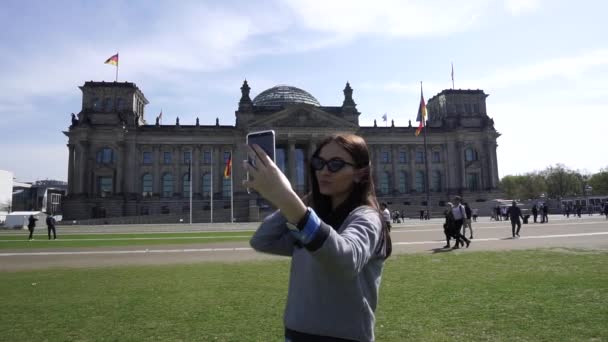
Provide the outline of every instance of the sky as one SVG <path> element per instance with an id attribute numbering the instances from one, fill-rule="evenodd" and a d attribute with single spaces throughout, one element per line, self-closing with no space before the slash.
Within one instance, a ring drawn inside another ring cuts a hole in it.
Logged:
<path id="1" fill-rule="evenodd" d="M 149 100 L 145 116 L 150 123 L 162 108 L 164 122 L 173 122 L 178 115 L 182 124 L 194 124 L 196 117 L 205 124 L 234 125 L 242 81 L 247 78 L 253 96 L 277 84 L 287 84 L 306 90 L 326 106 L 341 106 L 346 82 L 351 82 L 362 126 L 381 125 L 384 112 L 399 127 L 415 122 L 422 80 L 426 99 L 452 86 L 451 67 L 453 62 L 455 89 L 483 89 L 488 95 L 487 110 L 501 136 L 498 140 L 499 177 L 543 170 L 558 163 L 590 174 L 608 166 L 605 137 L 608 120 L 608 26 L 606 1 L 518 0 L 380 0 L 143 1 L 38 1 L 4 0 L 0 2 L 0 52 L 0 169 L 11 171 L 19 182 L 46 179 L 67 180 L 67 137 L 62 133 L 70 125 L 70 114 L 81 111 L 82 94 L 78 87 L 89 81 L 114 81 L 116 68 L 103 62 L 115 53 L 120 52 L 119 81 L 134 82 Z"/>

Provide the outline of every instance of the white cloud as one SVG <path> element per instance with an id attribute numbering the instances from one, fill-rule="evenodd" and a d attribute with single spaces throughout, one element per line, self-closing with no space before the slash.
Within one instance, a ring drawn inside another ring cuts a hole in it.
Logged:
<path id="1" fill-rule="evenodd" d="M 486 88 L 504 88 L 516 85 L 538 81 L 556 77 L 560 77 L 574 80 L 584 76 L 584 74 L 594 68 L 608 66 L 608 48 L 602 48 L 593 50 L 586 51 L 574 56 L 554 58 L 526 65 L 502 68 L 485 78 L 473 80 L 465 80 L 458 82 L 463 88 L 472 87 L 476 88 L 481 87 Z"/>
<path id="2" fill-rule="evenodd" d="M 537 10 L 540 6 L 541 0 L 505 0 L 505 7 L 511 14 L 515 15 L 519 15 L 531 12 Z"/>
<path id="3" fill-rule="evenodd" d="M 408 1 L 394 0 L 383 0 L 377 1 L 357 0 L 326 1 L 322 0 L 290 0 L 286 3 L 295 13 L 296 17 L 306 29 L 342 35 L 352 35 L 380 33 L 396 36 L 422 36 L 436 34 L 446 34 L 463 31 L 472 26 L 485 8 L 486 0 L 458 1 L 444 0 L 431 2 L 419 0 Z"/>

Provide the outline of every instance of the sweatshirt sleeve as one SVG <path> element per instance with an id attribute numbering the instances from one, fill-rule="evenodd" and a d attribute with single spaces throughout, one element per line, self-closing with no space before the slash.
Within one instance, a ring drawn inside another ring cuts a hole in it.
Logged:
<path id="1" fill-rule="evenodd" d="M 379 214 L 374 210 L 370 208 L 358 208 L 347 220 L 345 229 L 340 233 L 337 232 L 328 225 L 322 222 L 314 240 L 305 246 L 312 254 L 316 258 L 322 262 L 324 266 L 328 267 L 334 272 L 343 274 L 347 276 L 356 276 L 374 255 L 381 237 L 382 225 Z"/>
<path id="2" fill-rule="evenodd" d="M 287 221 L 278 209 L 277 211 L 267 217 L 258 228 L 250 240 L 251 247 L 257 251 L 267 253 L 285 256 L 292 256 L 296 239 L 290 234 L 288 229 L 285 224 Z"/>

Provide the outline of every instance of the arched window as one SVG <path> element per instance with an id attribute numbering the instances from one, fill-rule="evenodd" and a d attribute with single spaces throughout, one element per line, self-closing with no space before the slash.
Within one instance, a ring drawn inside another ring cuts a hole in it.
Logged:
<path id="1" fill-rule="evenodd" d="M 400 193 L 407 193 L 409 189 L 408 184 L 408 175 L 406 171 L 403 171 L 399 172 L 399 180 L 398 189 Z"/>
<path id="2" fill-rule="evenodd" d="M 380 175 L 379 189 L 381 194 L 387 194 L 389 193 L 390 181 L 390 173 L 386 172 L 381 172 Z"/>
<path id="3" fill-rule="evenodd" d="M 209 173 L 205 173 L 202 177 L 202 190 L 201 192 L 203 197 L 210 197 L 211 191 L 211 174 Z"/>
<path id="4" fill-rule="evenodd" d="M 222 192 L 222 197 L 227 199 L 230 198 L 231 194 L 231 182 L 230 178 L 223 177 Z"/>
<path id="5" fill-rule="evenodd" d="M 189 197 L 190 193 L 190 176 L 188 173 L 184 173 L 182 177 L 182 195 L 185 197 Z"/>
<path id="6" fill-rule="evenodd" d="M 150 194 L 152 194 L 153 190 L 153 176 L 149 173 L 147 173 L 142 176 L 142 192 L 144 196 Z"/>
<path id="7" fill-rule="evenodd" d="M 111 98 L 107 97 L 104 102 L 104 110 L 107 112 L 109 112 L 113 110 L 113 102 Z"/>
<path id="8" fill-rule="evenodd" d="M 172 175 L 173 174 L 167 173 L 162 176 L 162 196 L 165 197 L 171 197 L 173 194 L 173 180 Z"/>
<path id="9" fill-rule="evenodd" d="M 441 172 L 437 170 L 434 170 L 432 174 L 432 191 L 436 192 L 440 192 L 442 187 L 441 185 L 442 181 L 441 176 Z"/>
<path id="10" fill-rule="evenodd" d="M 98 150 L 96 156 L 96 160 L 98 164 L 110 164 L 114 162 L 114 156 L 113 151 L 112 149 L 108 147 L 101 148 L 103 149 Z"/>
<path id="11" fill-rule="evenodd" d="M 465 161 L 467 161 L 468 162 L 477 160 L 477 155 L 476 151 L 472 148 L 471 147 L 467 147 L 465 150 Z"/>
<path id="12" fill-rule="evenodd" d="M 426 188 L 425 183 L 425 173 L 422 171 L 416 171 L 415 181 L 415 185 L 416 191 L 420 193 L 424 192 Z"/>

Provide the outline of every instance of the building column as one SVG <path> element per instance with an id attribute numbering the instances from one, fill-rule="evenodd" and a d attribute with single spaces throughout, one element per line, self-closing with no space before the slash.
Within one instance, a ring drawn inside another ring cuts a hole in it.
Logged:
<path id="1" fill-rule="evenodd" d="M 492 181 L 491 183 L 492 185 L 493 190 L 494 189 L 498 187 L 499 179 L 497 163 L 497 149 L 498 145 L 496 142 L 492 142 L 490 151 L 491 151 L 492 170 L 492 178 L 491 176 Z"/>
<path id="2" fill-rule="evenodd" d="M 415 190 L 416 188 L 415 184 L 416 184 L 416 146 L 412 144 L 413 145 L 408 145 L 409 163 L 409 183 L 408 187 L 410 191 Z"/>
<path id="3" fill-rule="evenodd" d="M 458 166 L 459 174 L 459 188 L 463 190 L 467 189 L 466 174 L 466 169 L 464 153 L 465 148 L 464 147 L 464 143 L 458 140 L 457 145 Z"/>
<path id="4" fill-rule="evenodd" d="M 220 155 L 220 148 L 216 146 L 212 146 L 212 154 L 213 172 L 212 176 L 213 188 L 214 193 L 221 192 L 221 179 L 223 176 L 224 167 L 223 163 L 223 159 Z M 214 199 L 216 198 L 214 195 Z"/>
<path id="5" fill-rule="evenodd" d="M 115 170 L 116 170 L 115 191 L 117 193 L 124 193 L 124 175 L 126 164 L 125 160 L 126 160 L 124 145 L 124 142 L 118 142 L 117 164 Z"/>
<path id="6" fill-rule="evenodd" d="M 293 189 L 296 189 L 296 160 L 295 145 L 295 141 L 290 139 L 289 141 L 288 139 L 288 175 L 291 185 Z"/>
<path id="7" fill-rule="evenodd" d="M 191 178 L 192 186 L 192 190 L 193 194 L 196 193 L 200 193 L 202 188 L 200 171 L 201 165 L 201 158 L 202 150 L 201 145 L 197 145 L 191 150 L 193 151 L 191 155 L 193 168 L 192 173 L 192 180 Z"/>
<path id="8" fill-rule="evenodd" d="M 152 190 L 154 194 L 160 194 L 161 192 L 160 186 L 161 186 L 160 162 L 160 160 L 162 156 L 161 149 L 161 145 L 153 145 L 153 156 L 154 160 L 153 173 L 153 188 Z"/>
<path id="9" fill-rule="evenodd" d="M 68 194 L 71 195 L 74 193 L 75 182 L 74 175 L 74 168 L 75 148 L 73 144 L 67 144 L 67 146 L 69 150 L 68 171 Z"/>
<path id="10" fill-rule="evenodd" d="M 94 179 L 94 174 L 92 171 L 90 153 L 90 143 L 86 141 L 80 141 L 81 148 L 80 159 L 81 159 L 79 172 L 80 176 L 81 192 L 90 195 L 95 194 L 94 185 L 90 183 L 92 183 Z"/>
<path id="11" fill-rule="evenodd" d="M 390 145 L 391 150 L 392 172 L 392 181 L 390 185 L 391 187 L 390 195 L 392 196 L 396 191 L 398 194 L 398 164 L 399 150 L 398 145 Z"/>

